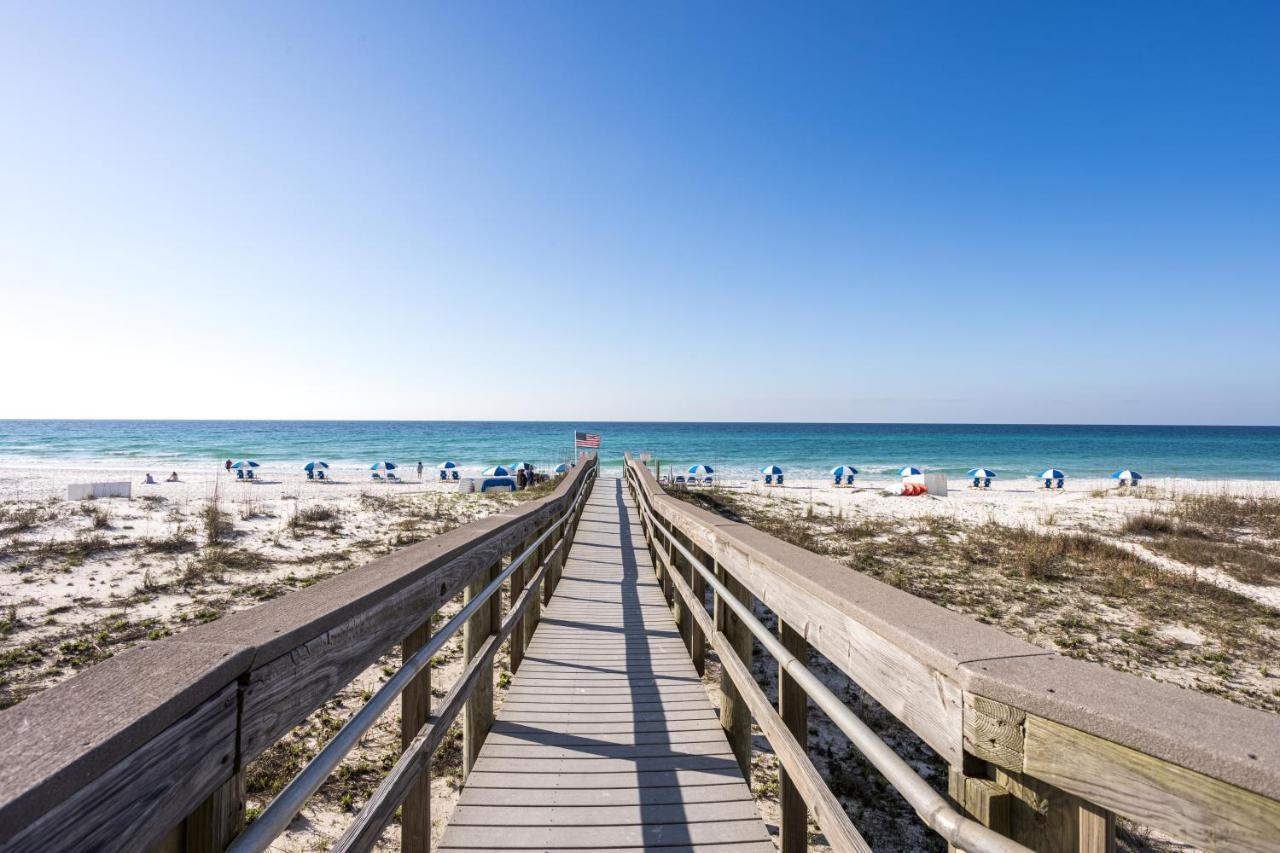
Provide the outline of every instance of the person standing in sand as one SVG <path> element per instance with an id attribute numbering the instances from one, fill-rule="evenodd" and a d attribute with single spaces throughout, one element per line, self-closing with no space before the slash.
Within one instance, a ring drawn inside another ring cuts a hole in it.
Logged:
<path id="1" fill-rule="evenodd" d="M 227 473 L 230 474 L 233 464 L 231 459 L 227 459 L 224 466 Z"/>
<path id="2" fill-rule="evenodd" d="M 423 463 L 420 459 L 417 464 L 417 476 L 419 481 L 421 481 L 423 476 Z"/>

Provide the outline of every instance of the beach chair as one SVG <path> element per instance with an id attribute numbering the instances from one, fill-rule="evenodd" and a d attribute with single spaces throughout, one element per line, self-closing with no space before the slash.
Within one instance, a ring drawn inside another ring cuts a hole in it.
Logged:
<path id="1" fill-rule="evenodd" d="M 1052 479 L 1044 479 L 1044 488 L 1047 490 L 1051 490 L 1053 487 L 1053 483 Z"/>
<path id="2" fill-rule="evenodd" d="M 383 480 L 382 476 L 376 472 L 371 473 L 371 478 L 375 480 L 379 480 L 379 481 Z"/>
<path id="3" fill-rule="evenodd" d="M 703 484 L 707 486 L 712 486 L 714 482 L 713 477 L 709 476 L 704 478 Z"/>
<path id="4" fill-rule="evenodd" d="M 386 477 L 388 481 L 393 481 L 400 482 L 400 476 L 392 472 L 388 471 Z"/>
<path id="5" fill-rule="evenodd" d="M 448 481 L 448 470 L 441 470 L 439 473 L 439 479 L 442 481 Z"/>
<path id="6" fill-rule="evenodd" d="M 772 485 L 773 481 L 773 477 L 769 474 L 765 474 L 763 477 L 763 484 L 767 486 Z"/>
<path id="7" fill-rule="evenodd" d="M 237 479 L 244 480 L 244 471 L 241 469 L 236 469 L 236 475 Z"/>
<path id="8" fill-rule="evenodd" d="M 989 489 L 991 485 L 991 478 L 984 478 L 982 488 Z"/>
<path id="9" fill-rule="evenodd" d="M 319 480 L 324 480 L 326 476 L 323 469 L 316 471 L 316 478 Z"/>
<path id="10" fill-rule="evenodd" d="M 776 482 L 778 486 L 783 486 L 784 482 L 784 474 L 778 474 L 776 478 Z"/>
<path id="11" fill-rule="evenodd" d="M 974 477 L 972 483 L 972 488 L 981 488 L 981 482 L 980 478 Z"/>
<path id="12" fill-rule="evenodd" d="M 315 480 L 314 472 L 309 470 L 305 472 L 307 480 Z"/>
<path id="13" fill-rule="evenodd" d="M 851 475 L 847 475 L 846 481 L 846 485 L 850 486 L 854 486 L 854 479 L 855 475 L 849 474 Z"/>
<path id="14" fill-rule="evenodd" d="M 678 475 L 675 480 L 676 485 L 685 485 L 685 479 L 683 475 Z"/>
<path id="15" fill-rule="evenodd" d="M 1065 485 L 1065 481 L 1064 478 L 1057 479 L 1056 488 L 1060 490 L 1064 489 Z"/>
<path id="16" fill-rule="evenodd" d="M 253 469 L 249 469 L 246 473 L 246 479 L 250 480 L 254 479 L 254 473 Z"/>
<path id="17" fill-rule="evenodd" d="M 458 470 L 454 469 L 451 472 L 451 479 L 457 482 L 460 478 L 460 474 Z"/>

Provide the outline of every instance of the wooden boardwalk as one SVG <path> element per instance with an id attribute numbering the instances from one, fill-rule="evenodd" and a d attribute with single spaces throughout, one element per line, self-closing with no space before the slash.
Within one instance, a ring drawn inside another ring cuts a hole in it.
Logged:
<path id="1" fill-rule="evenodd" d="M 595 485 L 555 594 L 546 610 L 443 836 L 441 850 L 608 850 L 721 851 L 728 853 L 772 853 L 775 849 L 657 584 L 632 500 L 621 480 L 601 478 Z"/>

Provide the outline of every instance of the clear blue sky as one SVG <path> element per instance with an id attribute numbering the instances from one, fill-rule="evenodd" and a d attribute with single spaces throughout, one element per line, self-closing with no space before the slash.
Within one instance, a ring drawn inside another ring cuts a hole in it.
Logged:
<path id="1" fill-rule="evenodd" d="M 863 3 L 753 5 L 698 3 L 209 4 L 11 2 L 0 5 L 0 417 L 534 418 L 1197 423 L 1280 423 L 1280 5 L 1273 3 Z"/>

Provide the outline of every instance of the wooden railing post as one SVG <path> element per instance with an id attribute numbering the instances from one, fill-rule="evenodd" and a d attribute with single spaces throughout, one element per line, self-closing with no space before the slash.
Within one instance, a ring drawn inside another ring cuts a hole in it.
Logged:
<path id="1" fill-rule="evenodd" d="M 431 836 L 430 783 L 430 762 L 426 762 L 420 774 L 409 789 L 402 803 L 401 850 L 405 853 L 429 853 Z M 430 679 L 431 667 L 427 665 L 407 687 L 401 697 L 401 736 L 402 750 L 407 749 L 420 730 L 429 720 L 431 701 Z M 402 644 L 402 661 L 407 660 L 428 642 L 431 632 L 429 619 L 406 637 Z"/>
<path id="2" fill-rule="evenodd" d="M 525 638 L 523 628 L 523 618 L 522 616 L 508 639 L 511 671 L 515 673 L 519 668 L 523 660 L 525 648 Z M 531 573 L 528 561 L 523 565 L 517 567 L 511 574 L 509 584 L 509 600 L 512 607 L 524 590 L 526 579 Z M 530 546 L 536 538 L 536 533 L 533 533 L 511 552 L 510 559 L 514 560 Z"/>
<path id="3" fill-rule="evenodd" d="M 675 594 L 672 603 L 673 616 L 682 640 L 686 647 L 687 652 L 692 656 L 692 638 L 693 618 L 681 595 Z M 686 582 L 690 582 L 692 568 L 686 557 L 673 546 L 671 555 L 673 570 L 679 573 Z M 687 538 L 679 532 L 672 530 L 674 539 L 687 548 L 690 544 Z"/>
<path id="4" fill-rule="evenodd" d="M 691 658 L 699 677 L 705 673 L 706 639 L 702 628 L 697 620 L 691 618 L 690 623 L 689 648 Z M 704 607 L 706 585 L 702 574 L 690 565 L 686 576 L 695 599 L 694 607 Z M 690 542 L 690 550 L 703 566 L 707 566 L 710 562 L 706 555 Z"/>
<path id="5" fill-rule="evenodd" d="M 1115 853 L 1114 814 L 1022 772 L 1026 739 L 1026 713 L 1021 710 L 974 694 L 966 694 L 964 720 L 966 749 L 964 769 L 951 768 L 948 792 L 974 819 L 1041 853 Z"/>
<path id="6" fill-rule="evenodd" d="M 523 632 L 525 649 L 531 643 L 540 618 L 541 608 L 541 597 L 537 595 L 532 595 L 521 625 Z M 544 546 L 539 546 L 537 552 L 530 556 L 526 569 L 526 577 L 531 577 L 541 564 Z M 531 541 L 536 539 L 545 529 L 545 525 L 538 527 Z M 545 575 L 542 585 L 544 592 L 546 587 Z"/>
<path id="7" fill-rule="evenodd" d="M 804 798 L 785 770 L 780 768 L 780 853 L 802 853 L 808 849 L 808 813 Z M 796 739 L 801 749 L 807 751 L 808 731 L 808 702 L 806 693 L 796 680 L 779 667 L 778 676 L 778 711 L 787 729 Z M 778 621 L 780 638 L 787 651 L 796 656 L 803 665 L 808 666 L 808 645 L 804 636 L 780 619 Z"/>
<path id="8" fill-rule="evenodd" d="M 749 707 L 740 694 L 729 675 L 722 669 L 720 680 L 720 719 L 734 754 L 745 777 L 750 779 L 751 743 L 751 720 Z M 715 625 L 718 631 L 723 634 L 741 662 L 750 670 L 752 655 L 752 636 L 744 623 L 725 603 L 717 592 L 714 610 Z M 717 579 L 740 601 L 749 605 L 750 598 L 741 584 L 728 572 L 717 564 L 716 569 Z"/>
<path id="9" fill-rule="evenodd" d="M 245 777 L 242 769 L 210 795 L 187 817 L 183 831 L 184 843 L 180 848 L 188 853 L 222 853 L 234 838 L 243 830 L 245 823 Z"/>
<path id="10" fill-rule="evenodd" d="M 554 579 L 549 567 L 543 578 L 541 585 L 541 604 L 544 606 L 549 604 L 554 590 Z M 554 534 L 547 537 L 539 547 L 536 557 L 536 562 L 533 567 L 535 571 L 546 561 L 554 544 Z M 554 520 L 544 527 L 544 531 L 549 528 Z"/>
<path id="11" fill-rule="evenodd" d="M 466 703 L 463 725 L 463 759 L 464 779 L 471 772 L 493 721 L 493 686 L 492 659 L 479 677 L 471 694 Z M 495 605 L 500 609 L 500 597 L 495 594 L 490 600 L 490 606 L 480 607 L 464 625 L 464 660 L 468 663 L 474 658 L 487 638 L 493 633 L 495 626 L 494 613 Z M 464 599 L 468 603 L 479 595 L 496 576 L 500 567 L 500 561 L 489 568 L 479 572 L 466 588 Z"/>

